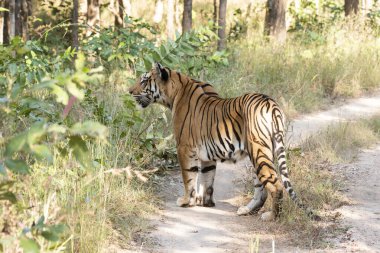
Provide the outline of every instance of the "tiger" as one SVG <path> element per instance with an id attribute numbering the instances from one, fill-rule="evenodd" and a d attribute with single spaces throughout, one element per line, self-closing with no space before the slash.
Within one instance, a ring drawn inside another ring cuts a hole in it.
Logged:
<path id="1" fill-rule="evenodd" d="M 271 209 L 261 215 L 261 220 L 270 221 L 279 216 L 284 187 L 292 200 L 310 216 L 314 219 L 320 219 L 313 211 L 305 206 L 298 197 L 291 184 L 286 163 L 285 139 L 285 116 L 279 105 L 269 96 L 258 93 L 245 94 L 235 98 L 221 98 L 211 84 L 193 79 L 179 72 L 163 66 L 159 63 L 155 63 L 151 70 L 143 74 L 129 90 L 139 107 L 144 108 L 154 103 L 160 104 L 170 109 L 172 113 L 172 120 L 178 160 L 181 170 L 184 187 L 184 194 L 177 199 L 177 205 L 181 207 L 198 206 L 211 207 L 215 206 L 214 193 L 214 181 L 217 163 L 226 161 L 235 162 L 248 156 L 254 168 L 254 194 L 249 203 L 238 208 L 237 215 L 246 215 L 258 212 L 263 206 L 269 193 L 272 198 Z M 277 175 L 275 163 L 276 159 L 281 180 Z"/>

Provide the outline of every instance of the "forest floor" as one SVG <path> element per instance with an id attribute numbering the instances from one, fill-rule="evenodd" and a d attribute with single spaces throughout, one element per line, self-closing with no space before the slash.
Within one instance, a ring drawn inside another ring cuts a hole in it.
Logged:
<path id="1" fill-rule="evenodd" d="M 264 222 L 260 220 L 260 215 L 244 216 L 237 216 L 236 212 L 238 207 L 247 201 L 243 196 L 244 192 L 243 180 L 248 175 L 246 167 L 251 165 L 248 159 L 237 164 L 218 163 L 215 184 L 215 192 L 216 206 L 212 208 L 199 207 L 187 208 L 176 207 L 175 201 L 183 192 L 182 179 L 178 170 L 169 171 L 162 184 L 159 196 L 164 202 L 161 215 L 152 220 L 152 230 L 135 238 L 135 247 L 131 252 L 155 252 L 170 253 L 203 252 L 207 253 L 226 252 L 255 252 L 252 243 L 259 241 L 258 252 L 270 252 L 274 249 L 278 252 L 380 252 L 380 172 L 377 165 L 380 164 L 380 143 L 371 149 L 362 151 L 353 163 L 334 165 L 329 169 L 343 178 L 345 185 L 344 192 L 348 199 L 349 204 L 331 211 L 336 218 L 331 223 L 331 219 L 319 222 L 318 226 L 333 226 L 337 232 L 325 236 L 324 244 L 314 247 L 313 242 L 297 237 L 297 231 L 288 231 L 285 225 L 277 222 Z M 307 137 L 335 123 L 368 117 L 380 113 L 380 93 L 376 93 L 375 96 L 351 100 L 344 105 L 334 109 L 302 116 L 291 122 L 288 135 L 288 144 L 295 146 Z"/>

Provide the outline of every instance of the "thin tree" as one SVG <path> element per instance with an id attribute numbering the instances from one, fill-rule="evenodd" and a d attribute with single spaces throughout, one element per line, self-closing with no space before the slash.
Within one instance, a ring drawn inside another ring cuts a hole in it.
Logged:
<path id="1" fill-rule="evenodd" d="M 265 20 L 264 33 L 269 36 L 273 38 L 278 42 L 280 43 L 284 43 L 286 39 L 286 23 L 285 19 L 286 7 L 286 0 L 267 0 Z"/>
<path id="2" fill-rule="evenodd" d="M 124 19 L 124 9 L 125 9 L 123 0 L 117 0 L 117 6 L 116 10 L 117 10 L 115 17 L 115 26 L 118 27 L 123 27 Z"/>
<path id="3" fill-rule="evenodd" d="M 22 15 L 21 13 L 22 19 L 22 36 L 25 42 L 26 41 L 29 39 L 28 17 L 32 15 L 32 0 L 23 0 L 22 3 Z"/>
<path id="4" fill-rule="evenodd" d="M 218 37 L 219 37 L 217 45 L 217 50 L 220 51 L 226 48 L 226 14 L 227 4 L 227 0 L 220 0 L 219 3 L 219 10 L 218 29 Z"/>
<path id="5" fill-rule="evenodd" d="M 72 19 L 72 47 L 77 51 L 78 51 L 79 45 L 78 30 L 78 26 L 79 8 L 79 4 L 78 0 L 73 0 Z M 76 58 L 76 54 L 75 57 L 73 58 Z"/>
<path id="6" fill-rule="evenodd" d="M 156 23 L 160 23 L 162 21 L 163 15 L 164 6 L 163 5 L 163 1 L 161 0 L 156 0 L 155 13 L 153 19 L 154 22 Z"/>
<path id="7" fill-rule="evenodd" d="M 173 39 L 174 39 L 175 35 L 174 20 L 174 0 L 167 0 L 167 34 L 168 38 Z"/>
<path id="8" fill-rule="evenodd" d="M 9 14 L 9 40 L 13 38 L 15 35 L 15 0 L 9 0 L 9 6 L 8 4 Z"/>
<path id="9" fill-rule="evenodd" d="M 182 24 L 182 29 L 183 33 L 188 32 L 191 30 L 192 26 L 192 0 L 184 0 L 184 6 Z"/>
<path id="10" fill-rule="evenodd" d="M 345 16 L 348 16 L 354 14 L 356 15 L 358 13 L 359 5 L 359 0 L 345 0 L 344 6 L 345 12 Z"/>
<path id="11" fill-rule="evenodd" d="M 95 26 L 99 27 L 100 25 L 100 9 L 99 0 L 87 0 L 87 20 L 88 30 L 87 28 L 86 36 L 87 36 L 91 35 Z"/>
<path id="12" fill-rule="evenodd" d="M 216 29 L 217 26 L 218 16 L 218 9 L 217 0 L 213 0 L 213 23 Z"/>
<path id="13" fill-rule="evenodd" d="M 363 12 L 362 14 L 364 17 L 367 16 L 367 15 L 371 10 L 373 8 L 373 4 L 374 4 L 373 0 L 363 0 L 362 3 L 362 8 Z"/>
<path id="14" fill-rule="evenodd" d="M 3 44 L 3 32 L 4 16 L 3 11 L 0 10 L 0 44 Z M 0 7 L 3 8 L 4 8 L 3 5 L 3 1 L 0 1 Z"/>

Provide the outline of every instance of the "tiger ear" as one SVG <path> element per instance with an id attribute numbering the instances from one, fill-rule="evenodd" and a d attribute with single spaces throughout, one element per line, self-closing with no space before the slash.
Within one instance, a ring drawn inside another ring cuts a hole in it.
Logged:
<path id="1" fill-rule="evenodd" d="M 167 71 L 160 63 L 156 62 L 154 66 L 161 79 L 164 81 L 167 81 L 169 79 L 169 75 Z"/>

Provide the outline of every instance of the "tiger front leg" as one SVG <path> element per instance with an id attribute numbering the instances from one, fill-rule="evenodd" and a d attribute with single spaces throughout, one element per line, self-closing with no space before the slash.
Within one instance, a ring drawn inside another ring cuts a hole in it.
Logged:
<path id="1" fill-rule="evenodd" d="M 201 162 L 201 169 L 199 175 L 199 189 L 197 197 L 197 205 L 208 207 L 212 207 L 215 206 L 215 202 L 213 198 L 214 189 L 213 187 L 216 170 L 216 162 L 210 161 L 212 162 Z"/>
<path id="2" fill-rule="evenodd" d="M 184 196 L 177 198 L 177 205 L 181 207 L 193 206 L 196 204 L 196 200 L 197 192 L 196 193 L 197 180 L 198 170 L 199 172 L 198 160 L 193 157 L 193 151 L 185 147 L 178 147 L 177 149 L 178 157 L 181 169 L 183 182 L 184 186 Z"/>

